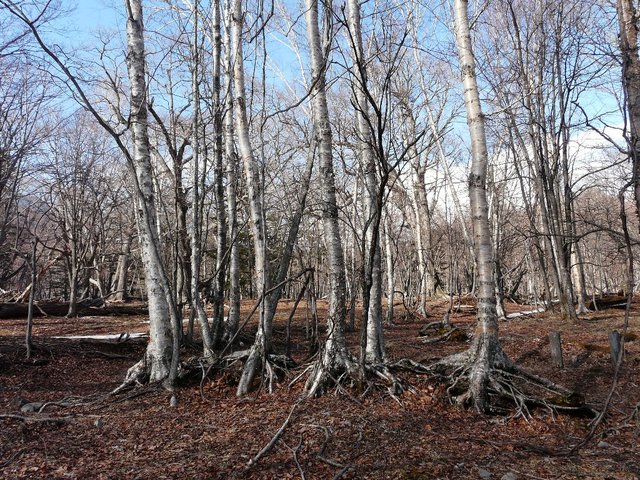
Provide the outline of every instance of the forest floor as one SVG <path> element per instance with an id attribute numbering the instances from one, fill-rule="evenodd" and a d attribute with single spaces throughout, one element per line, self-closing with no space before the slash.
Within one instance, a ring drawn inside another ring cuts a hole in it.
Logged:
<path id="1" fill-rule="evenodd" d="M 305 308 L 302 304 L 292 326 L 292 355 L 300 366 L 290 371 L 270 395 L 265 387 L 246 399 L 234 396 L 240 369 L 233 367 L 206 381 L 201 398 L 198 375 L 181 385 L 177 393 L 178 405 L 170 408 L 170 393 L 158 387 L 144 387 L 114 397 L 105 395 L 120 384 L 127 369 L 142 357 L 146 339 L 127 341 L 53 338 L 61 336 L 146 332 L 145 317 L 50 317 L 36 319 L 34 334 L 37 348 L 35 360 L 24 361 L 23 334 L 26 320 L 0 320 L 0 478 L 162 478 L 277 479 L 297 478 L 390 479 L 471 478 L 514 479 L 564 478 L 623 479 L 640 478 L 640 421 L 637 410 L 640 399 L 640 339 L 627 342 L 625 360 L 610 411 L 596 438 L 574 455 L 561 454 L 581 441 L 589 430 L 589 419 L 536 408 L 531 417 L 487 416 L 449 404 L 445 390 L 433 377 L 405 372 L 397 373 L 415 388 L 396 401 L 383 389 L 360 392 L 353 389 L 333 390 L 322 398 L 299 401 L 304 381 L 288 385 L 304 369 L 309 352 L 305 332 Z M 608 350 L 608 331 L 623 328 L 623 310 L 610 309 L 583 315 L 577 324 L 564 322 L 552 313 L 516 317 L 500 324 L 503 347 L 512 359 L 533 372 L 584 394 L 588 403 L 599 409 L 611 386 L 613 371 Z M 455 341 L 427 344 L 417 334 L 427 320 L 408 318 L 400 312 L 394 326 L 385 328 L 386 344 L 391 359 L 410 358 L 425 364 L 466 347 L 468 343 Z M 561 331 L 565 356 L 565 369 L 551 366 L 548 335 L 553 330 Z M 282 302 L 275 328 L 275 351 L 284 352 L 285 322 L 293 303 Z M 22 413 L 21 402 L 57 402 L 74 396 L 75 406 L 46 405 L 42 413 Z M 281 439 L 250 468 L 247 464 L 273 437 L 297 403 Z M 472 332 L 474 309 L 462 306 L 452 317 L 453 323 Z M 634 304 L 629 331 L 640 335 L 640 304 Z M 441 319 L 445 304 L 430 303 L 431 320 Z M 508 304 L 508 312 L 531 310 L 525 306 Z M 352 347 L 357 344 L 357 334 L 349 335 Z"/>

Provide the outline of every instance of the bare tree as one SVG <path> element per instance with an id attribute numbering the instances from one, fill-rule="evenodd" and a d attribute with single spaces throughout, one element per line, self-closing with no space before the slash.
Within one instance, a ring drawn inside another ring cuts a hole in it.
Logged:
<path id="1" fill-rule="evenodd" d="M 638 52 L 638 12 L 633 0 L 617 0 L 616 4 L 619 26 L 619 44 L 622 57 L 623 87 L 625 95 L 628 124 L 626 134 L 633 166 L 633 184 L 637 215 L 640 216 L 640 58 Z"/>
<path id="2" fill-rule="evenodd" d="M 325 44 L 321 43 L 320 30 L 318 24 L 318 0 L 306 0 L 305 16 L 307 24 L 307 34 L 310 50 L 312 78 L 312 99 L 314 130 L 318 147 L 320 166 L 323 226 L 329 272 L 329 307 L 327 319 L 327 337 L 324 347 L 306 384 L 306 390 L 310 396 L 321 394 L 330 382 L 345 372 L 353 376 L 358 375 L 358 369 L 347 349 L 344 328 L 346 313 L 346 285 L 344 259 L 336 200 L 331 131 L 327 102 L 325 72 L 326 67 L 329 35 L 325 27 Z M 325 21 L 330 22 L 327 17 L 331 12 L 325 11 Z"/>
<path id="3" fill-rule="evenodd" d="M 237 391 L 237 395 L 244 395 L 249 391 L 257 374 L 266 360 L 266 355 L 270 354 L 272 326 L 267 314 L 270 310 L 268 293 L 270 289 L 270 272 L 267 254 L 267 241 L 264 211 L 262 184 L 260 176 L 260 169 L 253 152 L 250 139 L 245 88 L 244 60 L 243 51 L 243 32 L 244 18 L 241 0 L 233 0 L 231 11 L 233 48 L 234 54 L 234 67 L 233 71 L 234 87 L 235 127 L 238 139 L 238 145 L 240 156 L 244 165 L 245 179 L 248 191 L 251 220 L 251 229 L 253 237 L 255 269 L 254 274 L 258 297 L 262 303 L 257 334 L 248 356 Z"/>

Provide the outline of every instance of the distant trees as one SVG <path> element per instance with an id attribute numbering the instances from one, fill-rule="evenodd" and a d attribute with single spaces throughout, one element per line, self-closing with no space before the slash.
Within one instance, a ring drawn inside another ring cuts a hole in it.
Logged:
<path id="1" fill-rule="evenodd" d="M 42 144 L 48 136 L 53 126 L 47 119 L 54 89 L 48 84 L 45 75 L 38 71 L 38 66 L 13 49 L 20 49 L 21 43 L 19 39 L 3 36 L 0 39 L 2 46 L 0 53 L 0 289 L 8 288 L 12 279 L 24 271 L 24 265 L 18 258 L 21 232 L 20 227 L 20 201 L 27 188 L 28 176 L 32 171 L 30 163 L 33 158 L 42 151 Z"/>

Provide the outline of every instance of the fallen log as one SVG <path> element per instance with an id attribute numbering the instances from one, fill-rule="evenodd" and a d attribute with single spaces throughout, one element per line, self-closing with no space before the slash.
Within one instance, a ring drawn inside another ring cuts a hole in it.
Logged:
<path id="1" fill-rule="evenodd" d="M 77 316 L 116 316 L 139 315 L 148 315 L 148 309 L 146 305 L 127 305 L 115 304 L 98 307 L 80 303 L 77 310 Z M 34 317 L 51 316 L 65 316 L 69 310 L 69 302 L 38 302 L 38 307 L 34 312 Z M 7 303 L 0 303 L 0 319 L 14 319 L 27 318 L 28 310 L 28 304 L 22 303 L 9 302 Z"/>

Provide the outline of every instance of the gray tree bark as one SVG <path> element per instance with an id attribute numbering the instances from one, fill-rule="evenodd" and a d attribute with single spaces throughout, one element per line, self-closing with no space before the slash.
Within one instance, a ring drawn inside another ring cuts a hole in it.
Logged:
<path id="1" fill-rule="evenodd" d="M 128 232 L 125 236 L 121 251 L 119 255 L 114 284 L 115 288 L 114 287 L 115 292 L 114 299 L 117 302 L 126 302 L 128 297 L 127 281 L 128 277 L 129 260 L 131 252 L 131 244 L 133 240 L 133 232 Z"/>
<path id="2" fill-rule="evenodd" d="M 319 152 L 321 190 L 322 198 L 321 203 L 330 287 L 329 294 L 329 304 L 327 320 L 327 337 L 324 348 L 306 384 L 306 392 L 311 396 L 321 394 L 332 377 L 337 379 L 340 373 L 347 370 L 354 374 L 357 370 L 347 350 L 344 332 L 344 325 L 346 313 L 346 284 L 343 253 L 336 197 L 332 150 L 332 140 L 326 94 L 325 70 L 326 66 L 326 59 L 323 55 L 318 24 L 318 0 L 305 0 L 306 12 L 307 34 L 310 50 L 312 77 L 312 102 L 314 131 Z"/>
<path id="3" fill-rule="evenodd" d="M 260 168 L 255 158 L 250 141 L 246 102 L 243 47 L 242 30 L 244 22 L 241 0 L 233 0 L 231 13 L 232 19 L 232 36 L 234 51 L 234 88 L 235 128 L 237 133 L 239 152 L 243 162 L 249 201 L 251 220 L 251 227 L 254 244 L 254 276 L 257 292 L 262 304 L 257 334 L 245 365 L 237 391 L 238 396 L 248 393 L 257 374 L 264 363 L 271 347 L 272 326 L 267 314 L 270 310 L 269 302 L 270 298 L 266 293 L 270 288 L 269 265 L 267 257 L 267 248 L 266 229 L 260 172 Z"/>
<path id="4" fill-rule="evenodd" d="M 639 27 L 638 14 L 634 0 L 617 0 L 616 4 L 619 26 L 619 43 L 622 56 L 623 76 L 623 87 L 625 92 L 628 123 L 627 142 L 629 146 L 630 154 L 633 164 L 633 183 L 636 208 L 636 214 L 640 217 L 640 58 L 638 50 L 638 31 Z"/>
<path id="5" fill-rule="evenodd" d="M 478 306 L 477 323 L 474 339 L 469 353 L 472 364 L 469 380 L 469 388 L 463 401 L 472 401 L 478 411 L 485 411 L 488 406 L 487 391 L 490 371 L 501 353 L 498 334 L 498 325 L 496 309 L 494 270 L 494 255 L 491 237 L 487 198 L 486 183 L 488 158 L 484 116 L 481 109 L 481 104 L 476 76 L 476 69 L 469 25 L 467 0 L 454 0 L 456 37 L 461 69 L 468 128 L 470 133 L 472 158 L 469 177 L 469 190 L 475 252 L 477 263 Z"/>
<path id="6" fill-rule="evenodd" d="M 235 149 L 234 135 L 235 131 L 234 127 L 233 58 L 231 50 L 231 12 L 229 7 L 224 13 L 228 20 L 225 30 L 227 47 L 225 59 L 226 89 L 226 99 L 223 122 L 226 170 L 227 182 L 226 189 L 227 205 L 228 231 L 231 244 L 229 254 L 229 292 L 228 296 L 229 308 L 227 319 L 223 325 L 223 341 L 228 342 L 235 334 L 239 326 L 240 308 L 240 253 L 237 239 L 238 231 L 236 190 L 238 186 L 239 159 Z"/>
<path id="7" fill-rule="evenodd" d="M 150 340 L 143 360 L 128 371 L 127 378 L 139 376 L 142 372 L 148 376 L 150 381 L 168 380 L 171 385 L 176 377 L 179 358 L 179 338 L 181 329 L 174 300 L 171 293 L 167 276 L 159 254 L 159 245 L 153 176 L 149 144 L 147 112 L 147 94 L 145 64 L 145 54 L 142 0 L 125 0 L 127 15 L 127 63 L 130 86 L 130 118 L 133 141 L 132 167 L 134 171 L 138 197 L 139 238 L 148 298 L 150 326 Z"/>
<path id="8" fill-rule="evenodd" d="M 348 0 L 348 25 L 353 61 L 352 87 L 354 94 L 354 101 L 358 136 L 357 155 L 364 172 L 366 192 L 366 205 L 367 217 L 365 221 L 365 248 L 363 252 L 365 274 L 363 280 L 363 295 L 367 296 L 364 303 L 368 305 L 368 313 L 362 317 L 366 322 L 363 327 L 366 331 L 366 345 L 364 354 L 367 362 L 380 363 L 385 355 L 382 331 L 382 276 L 380 236 L 374 225 L 380 222 L 378 207 L 378 199 L 380 188 L 376 172 L 377 168 L 375 155 L 372 146 L 371 120 L 369 114 L 369 102 L 366 94 L 367 84 L 367 74 L 362 41 L 360 6 L 360 0 Z"/>

